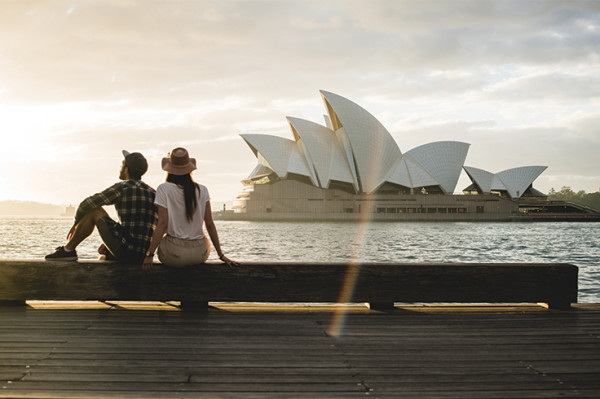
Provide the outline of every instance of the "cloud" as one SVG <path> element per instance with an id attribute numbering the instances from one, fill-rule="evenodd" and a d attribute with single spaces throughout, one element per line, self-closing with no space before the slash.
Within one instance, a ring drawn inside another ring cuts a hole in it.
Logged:
<path id="1" fill-rule="evenodd" d="M 489 99 L 507 101 L 536 101 L 565 103 L 564 102 L 577 100 L 584 101 L 591 99 L 600 97 L 600 77 L 587 75 L 576 75 L 560 72 L 555 73 L 549 73 L 521 76 L 517 78 L 508 80 L 489 88 Z"/>
<path id="2" fill-rule="evenodd" d="M 563 121 L 564 125 L 569 127 L 573 133 L 586 138 L 600 145 L 600 112 L 586 114 L 580 113 L 576 113 Z"/>
<path id="3" fill-rule="evenodd" d="M 585 1 L 418 1 L 318 1 L 314 0 L 186 1 L 4 1 L 0 5 L 0 135 L 6 145 L 0 151 L 4 163 L 19 162 L 10 148 L 27 145 L 43 163 L 47 178 L 27 174 L 27 182 L 4 177 L 2 182 L 23 197 L 37 185 L 53 191 L 45 182 L 66 179 L 62 159 L 78 162 L 71 196 L 82 197 L 91 189 L 84 176 L 103 176 L 102 182 L 112 180 L 114 158 L 124 148 L 143 150 L 156 162 L 175 145 L 185 145 L 211 168 L 203 175 L 219 188 L 224 200 L 233 198 L 255 162 L 238 133 L 266 133 L 291 138 L 285 115 L 323 122 L 324 107 L 318 89 L 335 92 L 363 106 L 387 127 L 404 151 L 429 141 L 458 140 L 472 143 L 468 160 L 493 171 L 534 161 L 551 166 L 543 176 L 559 169 L 564 176 L 578 174 L 591 179 L 598 162 L 590 149 L 598 144 L 597 116 L 600 88 L 597 65 L 600 60 L 600 2 Z M 160 168 L 149 177 L 161 182 Z M 599 186 L 588 182 L 587 190 Z"/>
<path id="4" fill-rule="evenodd" d="M 21 101 L 72 101 L 123 100 L 190 105 L 199 99 L 248 93 L 265 98 L 280 97 L 284 86 L 288 98 L 296 97 L 305 83 L 310 82 L 317 87 L 353 87 L 349 82 L 365 78 L 368 85 L 373 81 L 394 81 L 389 71 L 407 72 L 426 84 L 415 86 L 414 79 L 400 80 L 400 89 L 407 85 L 410 92 L 437 87 L 425 77 L 440 71 L 460 71 L 489 64 L 508 64 L 524 59 L 533 64 L 555 62 L 575 64 L 596 54 L 599 36 L 597 17 L 585 9 L 594 7 L 589 3 L 515 2 L 456 2 L 451 9 L 427 1 L 418 3 L 381 1 L 369 3 L 359 2 L 212 2 L 94 2 L 10 3 L 14 6 L 4 11 L 6 24 L 0 43 L 8 60 L 3 67 L 12 77 L 7 93 L 11 99 Z"/>

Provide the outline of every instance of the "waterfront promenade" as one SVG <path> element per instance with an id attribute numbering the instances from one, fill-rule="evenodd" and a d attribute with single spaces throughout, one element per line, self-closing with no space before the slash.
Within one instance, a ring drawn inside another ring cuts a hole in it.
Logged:
<path id="1" fill-rule="evenodd" d="M 600 305 L 574 304 L 571 311 L 549 310 L 540 306 L 398 306 L 391 312 L 372 311 L 362 306 L 348 307 L 346 313 L 337 313 L 334 307 L 310 306 L 237 306 L 233 304 L 214 303 L 207 313 L 187 313 L 170 303 L 57 303 L 29 302 L 28 307 L 0 307 L 0 397 L 73 398 L 143 397 L 160 398 L 343 398 L 361 397 L 452 398 L 525 398 L 561 397 L 600 398 Z"/>

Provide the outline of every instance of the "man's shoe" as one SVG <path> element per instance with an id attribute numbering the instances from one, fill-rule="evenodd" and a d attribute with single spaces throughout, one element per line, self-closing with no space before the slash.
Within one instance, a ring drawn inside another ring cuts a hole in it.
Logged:
<path id="1" fill-rule="evenodd" d="M 76 261 L 78 258 L 76 250 L 70 251 L 66 251 L 63 246 L 59 246 L 61 247 L 57 247 L 55 252 L 51 254 L 45 256 L 46 261 Z"/>

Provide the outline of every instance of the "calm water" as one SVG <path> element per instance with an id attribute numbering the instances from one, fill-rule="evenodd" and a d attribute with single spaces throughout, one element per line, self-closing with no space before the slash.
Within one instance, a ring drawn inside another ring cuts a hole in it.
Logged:
<path id="1" fill-rule="evenodd" d="M 340 262 L 355 258 L 359 260 L 373 262 L 558 262 L 571 263 L 579 266 L 579 301 L 600 303 L 600 224 L 595 223 L 373 223 L 362 227 L 352 223 L 316 223 L 232 222 L 218 221 L 217 225 L 223 249 L 228 256 L 239 261 L 293 261 Z M 0 258 L 41 258 L 59 245 L 64 244 L 65 237 L 72 224 L 72 218 L 48 218 L 0 217 Z M 80 259 L 97 259 L 96 250 L 101 241 L 96 232 L 77 249 Z M 217 260 L 214 251 L 209 260 Z"/>

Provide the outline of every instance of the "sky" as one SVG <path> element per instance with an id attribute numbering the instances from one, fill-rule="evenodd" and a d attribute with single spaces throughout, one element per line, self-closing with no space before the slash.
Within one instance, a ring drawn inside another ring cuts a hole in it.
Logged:
<path id="1" fill-rule="evenodd" d="M 460 1 L 407 1 L 399 0 L 331 1 L 292 0 L 280 1 L 215 1 L 101 0 L 44 1 L 0 0 L 0 200 L 28 200 L 59 204 L 75 204 L 117 182 L 123 149 L 142 152 L 151 164 L 144 180 L 155 187 L 166 179 L 159 162 L 173 147 L 184 146 L 199 163 L 193 178 L 208 187 L 213 201 L 231 201 L 243 189 L 241 184 L 257 163 L 254 155 L 239 134 L 262 133 L 294 139 L 285 116 L 308 119 L 323 124 L 326 111 L 319 90 L 334 92 L 362 106 L 384 124 L 403 152 L 432 141 L 455 140 L 471 144 L 465 164 L 495 173 L 510 168 L 532 165 L 549 166 L 533 185 L 543 192 L 566 186 L 591 193 L 600 189 L 600 1 Z M 457 192 L 471 184 L 464 171 L 457 186 Z"/>

